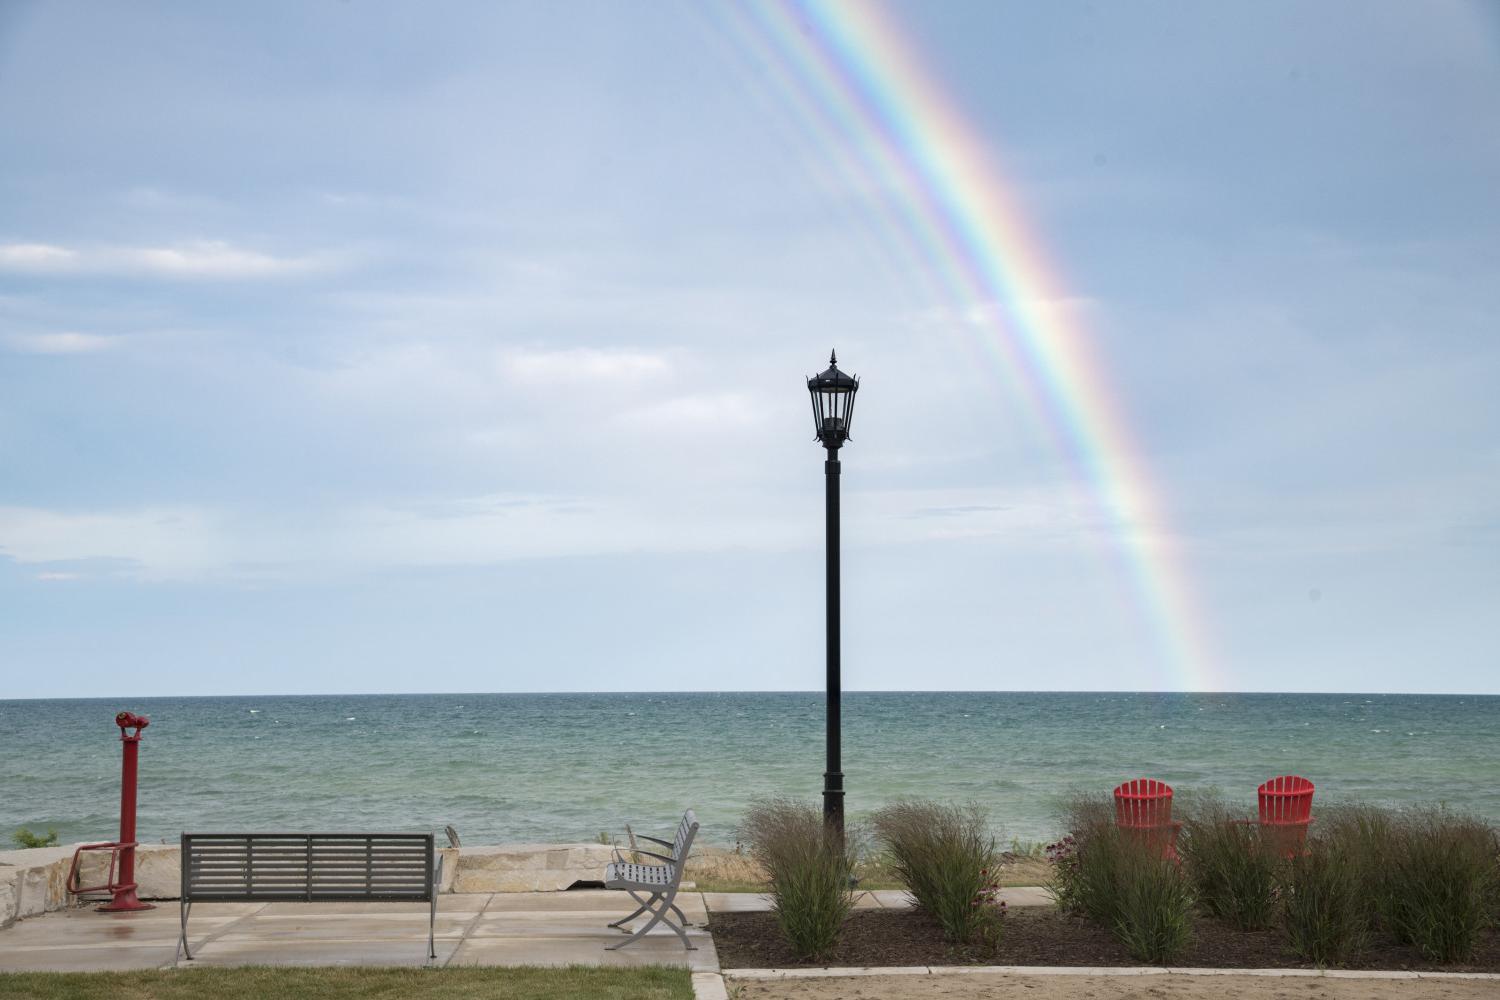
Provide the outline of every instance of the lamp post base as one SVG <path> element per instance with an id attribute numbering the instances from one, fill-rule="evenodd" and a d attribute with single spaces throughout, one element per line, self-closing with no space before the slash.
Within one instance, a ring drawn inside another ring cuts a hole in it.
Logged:
<path id="1" fill-rule="evenodd" d="M 126 912 L 148 910 L 156 908 L 154 904 L 144 903 L 138 899 L 136 887 L 132 886 L 127 889 L 116 890 L 113 901 L 96 908 L 96 912 Z"/>
<path id="2" fill-rule="evenodd" d="M 844 773 L 840 772 L 825 772 L 823 796 L 824 800 L 824 819 L 826 824 L 842 831 L 844 827 L 844 800 L 845 792 L 843 786 Z"/>

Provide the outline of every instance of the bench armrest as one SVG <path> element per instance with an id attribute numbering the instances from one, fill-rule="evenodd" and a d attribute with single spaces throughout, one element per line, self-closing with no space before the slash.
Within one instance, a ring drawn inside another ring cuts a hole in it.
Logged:
<path id="1" fill-rule="evenodd" d="M 673 842 L 659 838 L 641 834 L 635 834 L 636 839 L 647 840 L 665 847 L 670 848 L 673 846 Z"/>
<path id="2" fill-rule="evenodd" d="M 678 864 L 678 859 L 664 855 L 648 851 L 638 849 L 630 852 L 636 855 L 644 855 L 648 857 L 655 858 L 668 865 L 674 865 Z M 623 856 L 617 848 L 615 851 L 616 861 L 620 863 L 626 863 Z"/>
<path id="3" fill-rule="evenodd" d="M 618 846 L 611 848 L 615 863 L 635 863 L 628 860 L 627 856 L 643 855 L 658 859 L 667 864 L 676 864 L 678 859 L 657 853 L 638 848 L 627 848 L 623 850 Z"/>

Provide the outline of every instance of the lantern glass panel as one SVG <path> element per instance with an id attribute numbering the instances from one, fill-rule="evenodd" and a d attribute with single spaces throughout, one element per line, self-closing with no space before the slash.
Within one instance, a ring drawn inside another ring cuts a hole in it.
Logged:
<path id="1" fill-rule="evenodd" d="M 854 398 L 858 387 L 858 379 L 837 369 L 836 357 L 831 357 L 828 369 L 808 380 L 815 426 L 815 435 L 825 446 L 834 447 L 849 439 Z"/>

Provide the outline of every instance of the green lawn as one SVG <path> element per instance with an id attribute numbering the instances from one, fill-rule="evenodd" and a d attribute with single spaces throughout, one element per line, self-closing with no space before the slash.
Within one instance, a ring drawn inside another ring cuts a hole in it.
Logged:
<path id="1" fill-rule="evenodd" d="M 98 973 L 0 973 L 0 997 L 10 1000 L 319 1000 L 451 1000 L 692 1000 L 691 974 L 686 970 L 661 968 L 475 968 L 419 969 L 244 967 L 240 968 Z"/>

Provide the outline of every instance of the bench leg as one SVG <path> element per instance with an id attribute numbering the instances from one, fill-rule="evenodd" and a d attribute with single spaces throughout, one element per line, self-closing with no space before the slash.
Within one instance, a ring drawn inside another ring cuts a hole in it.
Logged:
<path id="1" fill-rule="evenodd" d="M 432 891 L 430 911 L 429 928 L 429 960 L 435 960 L 436 956 L 435 949 L 435 921 L 437 894 L 436 886 Z"/>
<path id="2" fill-rule="evenodd" d="M 652 903 L 661 898 L 661 894 L 655 892 L 649 900 L 644 900 L 632 890 L 625 890 L 640 904 L 637 909 L 627 916 L 607 925 L 612 928 L 620 929 L 626 933 L 630 931 L 624 931 L 623 925 L 648 909 Z M 670 907 L 684 926 L 688 923 L 684 913 L 671 902 Z"/>
<path id="3" fill-rule="evenodd" d="M 648 901 L 636 896 L 634 889 L 624 889 L 630 894 L 630 898 L 640 904 L 630 916 L 623 916 L 608 927 L 618 927 L 622 924 L 626 924 L 646 912 L 657 899 L 653 893 Z M 631 931 L 625 931 L 628 935 Z"/>
<path id="4" fill-rule="evenodd" d="M 184 899 L 180 901 L 180 936 L 177 955 L 174 955 L 174 965 L 176 964 L 180 956 L 185 956 L 188 960 L 192 960 L 187 941 L 186 929 L 191 906 L 191 901 Z"/>
<path id="5" fill-rule="evenodd" d="M 675 889 L 668 895 L 654 894 L 649 902 L 660 900 L 661 906 L 654 908 L 647 904 L 643 906 L 642 910 L 649 910 L 652 914 L 651 920 L 625 940 L 615 945 L 607 946 L 606 950 L 618 950 L 642 938 L 658 923 L 664 923 L 674 931 L 681 940 L 686 950 L 697 950 L 688 937 L 684 926 L 680 926 L 665 918 L 668 910 L 676 912 L 685 925 L 686 921 L 681 912 L 673 903 L 676 893 Z"/>

